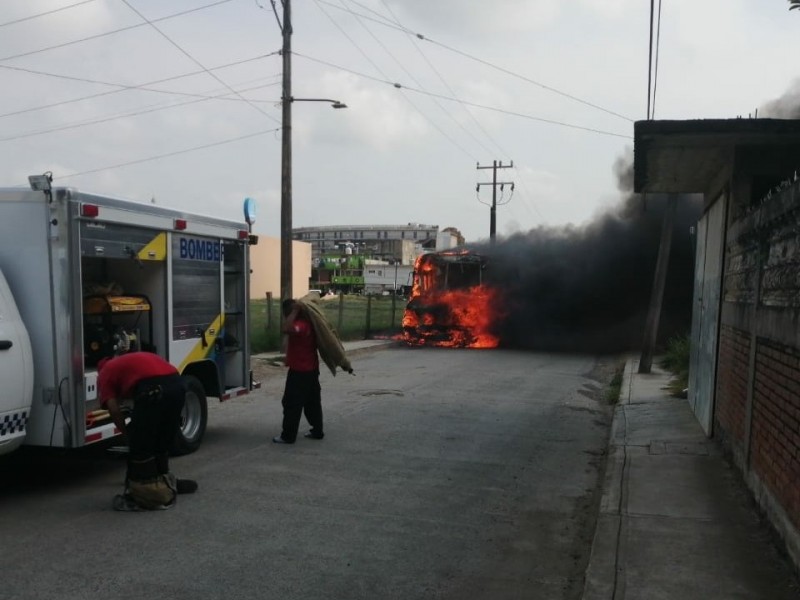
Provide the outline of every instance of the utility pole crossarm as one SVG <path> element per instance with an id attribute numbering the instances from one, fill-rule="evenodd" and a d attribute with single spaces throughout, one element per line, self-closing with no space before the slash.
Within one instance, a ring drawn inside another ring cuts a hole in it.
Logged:
<path id="1" fill-rule="evenodd" d="M 492 169 L 493 173 L 493 178 L 492 182 L 480 183 L 477 184 L 476 190 L 480 192 L 480 187 L 484 185 L 492 185 L 492 203 L 490 211 L 490 240 L 491 244 L 495 244 L 496 232 L 496 218 L 497 196 L 497 187 L 500 185 L 501 189 L 506 185 L 510 185 L 513 191 L 514 182 L 497 182 L 497 169 L 513 168 L 513 160 L 507 166 L 500 161 L 494 160 L 492 166 L 482 166 L 478 163 L 476 168 L 479 170 L 488 169 Z"/>

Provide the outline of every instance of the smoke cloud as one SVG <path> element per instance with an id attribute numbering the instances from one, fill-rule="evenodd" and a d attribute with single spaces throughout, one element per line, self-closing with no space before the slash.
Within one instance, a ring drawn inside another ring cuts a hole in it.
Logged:
<path id="1" fill-rule="evenodd" d="M 779 98 L 766 103 L 759 111 L 760 116 L 767 118 L 790 119 L 800 119 L 800 80 L 796 80 L 792 86 Z"/>
<path id="2" fill-rule="evenodd" d="M 644 199 L 632 192 L 632 155 L 618 160 L 616 170 L 619 187 L 624 194 L 619 203 L 584 226 L 542 227 L 497 241 L 496 246 L 482 245 L 470 248 L 489 257 L 485 281 L 505 290 L 505 317 L 497 330 L 502 346 L 561 351 L 615 352 L 640 348 L 651 294 L 664 214 L 667 203 L 666 195 L 649 195 Z M 673 335 L 688 333 L 691 321 L 695 242 L 692 228 L 701 216 L 703 196 L 687 195 L 678 198 L 667 278 L 659 331 L 661 344 Z"/>

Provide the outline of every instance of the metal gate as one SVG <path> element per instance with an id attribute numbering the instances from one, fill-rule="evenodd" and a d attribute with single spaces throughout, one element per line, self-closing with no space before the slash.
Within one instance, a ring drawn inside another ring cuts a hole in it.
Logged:
<path id="1" fill-rule="evenodd" d="M 721 305 L 721 289 L 726 206 L 728 192 L 724 192 L 700 220 L 698 224 L 691 339 L 689 385 L 688 400 L 699 422 L 706 434 L 710 437 L 713 431 L 713 413 L 717 355 L 719 321 Z"/>

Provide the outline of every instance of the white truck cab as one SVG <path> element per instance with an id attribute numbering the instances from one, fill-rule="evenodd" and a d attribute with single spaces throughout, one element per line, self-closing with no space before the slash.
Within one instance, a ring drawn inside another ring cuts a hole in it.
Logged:
<path id="1" fill-rule="evenodd" d="M 24 441 L 26 425 L 31 409 L 33 390 L 33 360 L 29 336 L 16 305 L 14 298 L 1 270 L 0 271 L 0 454 L 4 454 L 17 448 Z"/>

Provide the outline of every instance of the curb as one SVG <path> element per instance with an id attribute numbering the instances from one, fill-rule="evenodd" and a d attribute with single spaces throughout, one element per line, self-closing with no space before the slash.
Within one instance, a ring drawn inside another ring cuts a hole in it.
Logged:
<path id="1" fill-rule="evenodd" d="M 618 580 L 617 574 L 625 567 L 620 565 L 619 557 L 622 553 L 621 540 L 624 507 L 626 503 L 626 494 L 624 486 L 627 474 L 625 406 L 629 404 L 636 359 L 630 356 L 626 361 L 619 402 L 615 408 L 609 433 L 607 459 L 602 485 L 602 491 L 595 531 L 593 538 L 589 561 L 585 573 L 582 600 L 612 600 L 616 595 Z"/>

